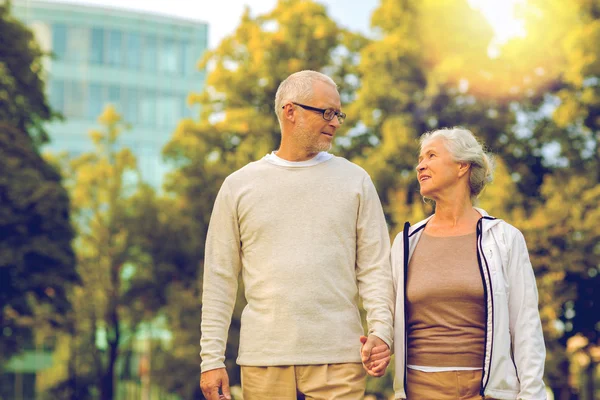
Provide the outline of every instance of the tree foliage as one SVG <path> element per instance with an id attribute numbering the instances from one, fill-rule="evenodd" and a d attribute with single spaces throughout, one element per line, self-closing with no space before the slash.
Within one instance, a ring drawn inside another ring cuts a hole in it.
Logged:
<path id="1" fill-rule="evenodd" d="M 41 66 L 41 53 L 30 31 L 10 15 L 7 5 L 0 4 L 0 202 L 0 327 L 0 366 L 13 355 L 34 346 L 33 329 L 48 325 L 55 329 L 61 327 L 64 322 L 62 316 L 70 307 L 67 295 L 70 285 L 78 281 L 75 269 L 75 258 L 71 245 L 74 233 L 69 221 L 69 199 L 57 171 L 40 157 L 38 145 L 47 139 L 42 124 L 50 119 L 52 115 L 44 93 Z"/>
<path id="2" fill-rule="evenodd" d="M 63 172 L 68 178 L 65 182 L 72 199 L 72 219 L 77 233 L 75 244 L 78 271 L 82 279 L 81 285 L 69 293 L 75 308 L 69 316 L 71 328 L 67 335 L 58 339 L 67 342 L 60 350 L 67 353 L 68 368 L 56 385 L 54 391 L 62 387 L 64 397 L 75 398 L 83 389 L 78 384 L 89 383 L 102 400 L 114 400 L 117 377 L 125 372 L 117 370 L 117 363 L 131 346 L 137 324 L 145 318 L 142 299 L 128 297 L 132 275 L 145 276 L 146 258 L 140 249 L 135 227 L 139 223 L 136 205 L 137 199 L 153 192 L 141 181 L 135 157 L 129 149 L 120 147 L 117 141 L 126 127 L 121 117 L 112 106 L 108 106 L 99 118 L 102 129 L 90 131 L 95 150 L 73 159 L 59 157 Z"/>
<path id="3" fill-rule="evenodd" d="M 315 69 L 330 74 L 339 84 L 348 117 L 336 140 L 336 151 L 365 167 L 373 178 L 381 197 L 393 236 L 405 220 L 416 221 L 433 212 L 432 206 L 420 200 L 414 169 L 419 148 L 416 139 L 424 132 L 440 127 L 465 126 L 474 131 L 497 157 L 496 181 L 482 195 L 481 204 L 496 216 L 507 219 L 525 232 L 538 278 L 545 332 L 549 350 L 548 377 L 558 396 L 570 363 L 565 350 L 569 339 L 584 334 L 591 348 L 598 345 L 597 327 L 598 299 L 589 289 L 596 285 L 598 224 L 584 222 L 591 217 L 599 180 L 598 167 L 599 110 L 598 23 L 600 14 L 597 2 L 582 0 L 571 2 L 532 0 L 518 7 L 528 33 L 500 45 L 494 42 L 494 33 L 480 12 L 472 8 L 467 0 L 442 0 L 406 1 L 382 0 L 371 18 L 375 39 L 367 40 L 328 23 L 323 7 L 311 2 L 280 1 L 271 13 L 253 18 L 247 11 L 235 34 L 225 39 L 219 47 L 207 55 L 200 66 L 211 68 L 204 93 L 192 97 L 203 109 L 199 120 L 182 123 L 165 153 L 178 167 L 167 188 L 188 206 L 180 209 L 196 221 L 194 242 L 200 244 L 195 257 L 202 262 L 204 236 L 216 192 L 227 174 L 277 148 L 279 131 L 272 105 L 278 82 L 299 69 Z"/>
<path id="4" fill-rule="evenodd" d="M 43 124 L 54 116 L 44 92 L 43 69 L 42 60 L 44 55 L 34 38 L 32 32 L 10 14 L 10 5 L 3 2 L 0 6 L 0 121 L 14 127 L 21 132 L 27 132 L 34 141 L 35 145 L 38 146 L 48 141 L 48 136 Z"/>

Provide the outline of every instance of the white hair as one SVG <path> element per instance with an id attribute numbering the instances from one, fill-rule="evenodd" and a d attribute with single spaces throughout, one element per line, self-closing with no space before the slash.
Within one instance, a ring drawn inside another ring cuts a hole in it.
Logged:
<path id="1" fill-rule="evenodd" d="M 442 138 L 446 148 L 450 153 L 454 161 L 468 163 L 471 165 L 470 170 L 470 179 L 469 183 L 471 200 L 474 202 L 487 184 L 492 181 L 494 168 L 494 160 L 492 154 L 485 151 L 483 145 L 474 135 L 471 131 L 460 127 L 455 127 L 451 128 L 444 128 L 425 133 L 420 138 L 420 143 L 421 149 L 428 143 L 433 140 L 438 138 Z"/>
<path id="2" fill-rule="evenodd" d="M 331 78 L 319 72 L 310 70 L 304 70 L 295 73 L 289 76 L 279 85 L 275 98 L 275 112 L 281 125 L 282 109 L 285 104 L 290 101 L 301 102 L 306 102 L 312 99 L 314 89 L 313 88 L 314 83 L 319 82 L 323 82 L 331 85 L 337 88 L 337 86 Z"/>

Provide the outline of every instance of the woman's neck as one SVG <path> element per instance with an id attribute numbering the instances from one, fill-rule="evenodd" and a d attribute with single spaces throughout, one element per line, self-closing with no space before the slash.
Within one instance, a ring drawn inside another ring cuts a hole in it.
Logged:
<path id="1" fill-rule="evenodd" d="M 436 207 L 434 215 L 427 224 L 425 231 L 429 234 L 436 236 L 454 236 L 468 234 L 476 231 L 477 222 L 481 217 L 480 213 L 474 209 L 470 201 L 466 202 L 454 203 L 445 204 L 436 203 Z"/>

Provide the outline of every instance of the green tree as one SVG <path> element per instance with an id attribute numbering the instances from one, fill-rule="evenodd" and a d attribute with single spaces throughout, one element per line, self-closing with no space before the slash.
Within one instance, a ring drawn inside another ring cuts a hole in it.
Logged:
<path id="1" fill-rule="evenodd" d="M 38 145 L 48 140 L 42 125 L 52 117 L 44 92 L 41 67 L 41 53 L 30 31 L 11 16 L 7 5 L 0 3 L 0 122 L 0 197 L 2 205 L 0 212 L 0 324 L 0 367 L 13 355 L 27 348 L 33 349 L 33 329 L 48 325 L 55 329 L 63 324 L 62 315 L 68 311 L 70 306 L 67 296 L 68 287 L 79 280 L 75 271 L 75 258 L 71 245 L 74 233 L 69 221 L 69 198 L 61 183 L 61 177 L 39 154 Z"/>
<path id="2" fill-rule="evenodd" d="M 112 106 L 108 106 L 99 118 L 103 130 L 92 130 L 91 135 L 95 149 L 72 160 L 63 158 L 62 166 L 72 201 L 73 212 L 72 219 L 77 233 L 75 244 L 78 271 L 82 280 L 82 284 L 71 292 L 74 309 L 70 316 L 71 332 L 65 339 L 67 343 L 62 349 L 69 354 L 65 357 L 69 364 L 65 378 L 66 382 L 58 382 L 54 391 L 60 390 L 63 397 L 76 398 L 81 389 L 76 380 L 93 385 L 101 400 L 111 400 L 115 398 L 116 381 L 118 374 L 117 363 L 135 338 L 136 325 L 144 318 L 141 300 L 128 297 L 132 277 L 136 275 L 144 276 L 147 259 L 140 250 L 134 228 L 139 222 L 136 210 L 136 199 L 153 193 L 141 180 L 135 157 L 130 150 L 119 146 L 118 139 L 126 126 L 119 115 Z"/>
<path id="3" fill-rule="evenodd" d="M 43 144 L 49 140 L 43 124 L 55 116 L 49 105 L 44 92 L 43 68 L 42 61 L 44 54 L 40 49 L 34 38 L 33 33 L 25 26 L 10 14 L 10 2 L 0 4 L 0 53 L 0 121 L 14 127 L 19 131 L 28 133 L 36 146 Z"/>
<path id="4" fill-rule="evenodd" d="M 575 188 L 572 178 L 581 174 L 588 178 L 588 185 L 578 189 L 577 193 L 589 193 L 555 200 L 568 212 L 575 212 L 598 183 L 598 19 L 600 15 L 597 2 L 583 0 L 574 2 L 548 1 L 529 1 L 519 10 L 526 23 L 527 36 L 510 40 L 493 55 L 488 54 L 492 33 L 482 17 L 463 0 L 426 1 L 405 1 L 383 0 L 372 18 L 372 24 L 381 36 L 363 49 L 360 66 L 361 80 L 356 102 L 349 109 L 355 128 L 349 131 L 347 153 L 370 172 L 377 186 L 394 234 L 405 220 L 415 221 L 431 212 L 431 207 L 421 202 L 414 173 L 417 151 L 416 138 L 426 130 L 461 124 L 471 129 L 496 153 L 501 166 L 499 181 L 485 192 L 481 202 L 498 216 L 506 219 L 532 236 L 529 246 L 532 253 L 566 254 L 567 245 L 564 241 L 541 240 L 538 236 L 549 232 L 526 229 L 530 219 L 553 212 L 547 205 L 551 191 L 564 187 Z M 552 271 L 535 255 L 534 262 L 542 299 L 553 298 L 543 309 L 545 332 L 550 352 L 547 368 L 550 385 L 558 394 L 570 367 L 564 351 L 569 337 L 585 332 L 590 344 L 597 343 L 597 297 L 592 293 L 579 297 L 574 294 L 597 283 L 588 273 L 587 263 L 559 261 Z M 577 328 L 559 333 L 554 329 L 572 312 L 581 317 Z M 573 225 L 548 214 L 548 220 L 566 230 L 577 231 Z M 586 232 L 592 243 L 598 239 L 598 230 Z M 557 285 L 557 270 L 561 270 L 566 280 Z M 593 249 L 577 244 L 576 249 L 585 254 Z"/>
<path id="5" fill-rule="evenodd" d="M 558 51 L 553 53 L 554 62 L 546 62 L 543 67 L 553 74 L 554 83 L 521 104 L 529 116 L 530 133 L 526 140 L 535 141 L 538 152 L 545 154 L 544 161 L 553 171 L 552 175 L 544 177 L 537 204 L 526 226 L 528 233 L 534 240 L 530 243 L 540 287 L 545 330 L 549 346 L 548 369 L 549 381 L 557 399 L 568 398 L 573 391 L 580 391 L 583 398 L 595 398 L 594 377 L 598 360 L 592 356 L 600 344 L 598 320 L 600 296 L 593 288 L 598 286 L 598 249 L 596 245 L 600 236 L 600 230 L 594 225 L 598 186 L 600 182 L 600 62 L 597 49 L 600 44 L 600 3 L 592 1 L 582 0 L 567 3 L 558 1 L 531 1 L 526 13 L 528 24 L 528 43 L 539 40 Z M 572 341 L 582 337 L 588 344 L 578 352 L 590 360 L 583 372 L 585 379 L 569 376 L 574 367 L 574 359 L 565 352 Z M 584 387 L 571 387 L 573 382 L 586 382 Z M 560 73 L 553 72 L 558 68 Z"/>
<path id="6" fill-rule="evenodd" d="M 569 399 L 572 391 L 570 387 L 568 369 L 569 360 L 565 351 L 571 339 L 578 336 L 586 338 L 587 345 L 582 349 L 589 360 L 585 371 L 587 386 L 573 389 L 583 392 L 586 399 L 595 399 L 594 388 L 595 372 L 597 363 L 594 359 L 593 352 L 598 350 L 598 320 L 600 299 L 597 290 L 600 280 L 600 248 L 598 244 L 600 236 L 600 213 L 597 206 L 600 200 L 600 184 L 590 181 L 583 176 L 562 176 L 558 175 L 547 178 L 542 187 L 542 200 L 544 205 L 539 207 L 523 225 L 538 278 L 541 310 L 549 349 L 548 362 L 548 377 L 556 399 Z"/>

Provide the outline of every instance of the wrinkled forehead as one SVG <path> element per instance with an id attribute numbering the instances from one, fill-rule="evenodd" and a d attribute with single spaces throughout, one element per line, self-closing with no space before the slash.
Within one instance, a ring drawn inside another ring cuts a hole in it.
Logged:
<path id="1" fill-rule="evenodd" d="M 435 151 L 446 150 L 446 140 L 442 137 L 434 137 L 432 138 L 428 138 L 423 141 L 420 146 L 420 157 L 430 151 Z"/>

